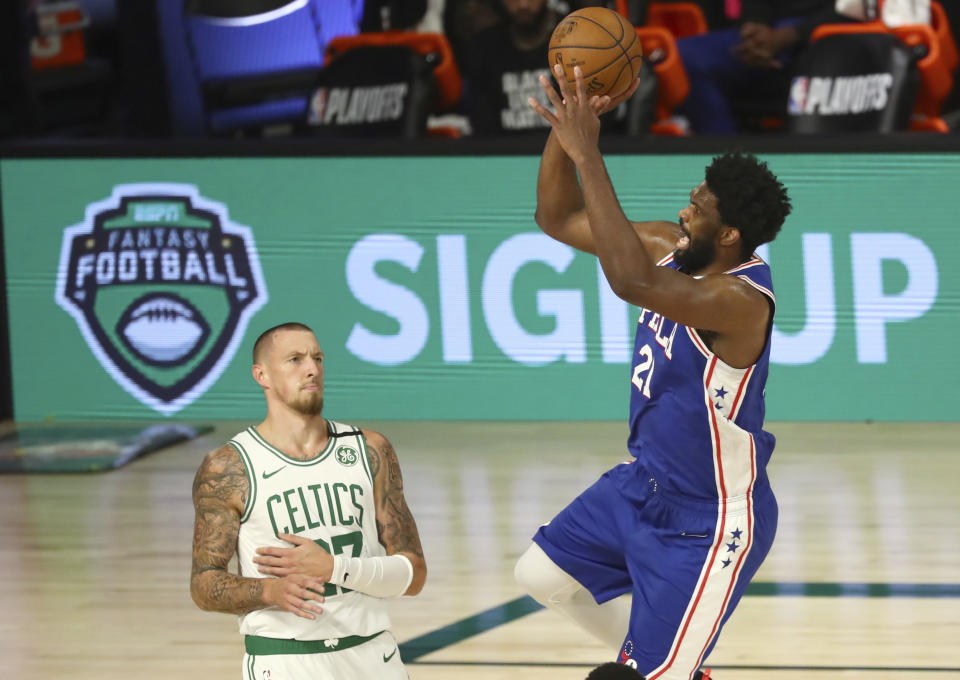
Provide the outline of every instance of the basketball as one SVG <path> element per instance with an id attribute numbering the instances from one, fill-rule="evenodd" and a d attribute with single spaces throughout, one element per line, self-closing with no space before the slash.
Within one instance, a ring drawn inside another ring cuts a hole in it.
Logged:
<path id="1" fill-rule="evenodd" d="M 568 14 L 554 30 L 549 43 L 548 58 L 551 74 L 556 75 L 553 70 L 555 63 L 562 66 L 571 89 L 575 87 L 574 66 L 581 66 L 585 91 L 588 96 L 608 95 L 614 98 L 628 89 L 637 77 L 642 61 L 641 42 L 633 26 L 617 12 L 601 7 L 587 7 Z"/>

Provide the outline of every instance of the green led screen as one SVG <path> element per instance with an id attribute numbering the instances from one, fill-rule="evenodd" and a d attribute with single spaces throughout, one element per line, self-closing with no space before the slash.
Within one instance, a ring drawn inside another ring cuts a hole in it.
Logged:
<path id="1" fill-rule="evenodd" d="M 18 421 L 164 417 L 252 419 L 264 414 L 262 395 L 250 376 L 252 341 L 265 328 L 293 319 L 313 326 L 326 353 L 326 412 L 339 419 L 626 419 L 629 390 L 629 362 L 636 311 L 611 294 L 593 258 L 542 236 L 533 220 L 538 157 L 510 157 L 7 159 L 0 162 L 15 412 Z M 772 265 L 778 305 L 767 394 L 769 420 L 956 420 L 956 409 L 945 398 L 960 372 L 951 344 L 960 333 L 960 247 L 951 200 L 960 186 L 960 154 L 762 154 L 790 190 L 795 208 L 778 240 L 760 252 Z M 630 219 L 674 219 L 701 177 L 709 155 L 629 155 L 608 157 L 608 169 Z"/>

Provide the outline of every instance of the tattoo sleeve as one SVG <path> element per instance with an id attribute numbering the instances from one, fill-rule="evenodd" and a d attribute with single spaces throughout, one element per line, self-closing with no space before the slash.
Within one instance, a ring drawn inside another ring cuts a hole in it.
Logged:
<path id="1" fill-rule="evenodd" d="M 249 484 L 239 454 L 228 444 L 207 455 L 195 476 L 192 493 L 195 511 L 191 582 L 191 594 L 195 602 L 201 609 L 241 615 L 268 606 L 262 599 L 263 579 L 241 577 L 227 571 L 228 563 L 236 551 L 241 516 L 249 491 Z"/>
<path id="2" fill-rule="evenodd" d="M 403 482 L 397 455 L 391 444 L 384 437 L 380 436 L 367 443 L 371 467 L 374 478 L 376 513 L 376 524 L 380 541 L 384 546 L 388 554 L 404 552 L 423 558 L 422 546 L 415 521 L 406 503 L 403 492 Z"/>

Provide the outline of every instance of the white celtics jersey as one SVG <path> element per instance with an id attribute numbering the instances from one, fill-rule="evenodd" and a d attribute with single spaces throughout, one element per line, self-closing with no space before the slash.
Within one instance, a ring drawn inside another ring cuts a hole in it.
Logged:
<path id="1" fill-rule="evenodd" d="M 377 535 L 372 477 L 364 439 L 359 429 L 328 420 L 331 436 L 325 449 L 311 460 L 293 459 L 272 446 L 252 427 L 238 434 L 229 442 L 240 454 L 246 468 L 250 491 L 239 531 L 238 552 L 240 575 L 250 577 L 262 577 L 252 559 L 258 546 L 292 547 L 276 537 L 280 533 L 290 533 L 312 539 L 331 554 L 358 557 L 381 556 L 385 554 Z M 240 632 L 244 634 L 286 639 L 319 640 L 356 635 L 370 635 L 391 627 L 384 600 L 327 583 L 323 612 L 312 621 L 275 607 L 252 612 L 240 618 Z"/>

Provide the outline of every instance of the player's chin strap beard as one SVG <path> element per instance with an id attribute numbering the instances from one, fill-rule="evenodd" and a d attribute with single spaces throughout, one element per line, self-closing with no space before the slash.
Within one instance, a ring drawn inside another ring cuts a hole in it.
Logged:
<path id="1" fill-rule="evenodd" d="M 689 275 L 693 275 L 707 267 L 712 263 L 716 255 L 716 248 L 712 241 L 707 240 L 701 241 L 694 240 L 691 235 L 689 244 L 684 250 L 674 250 L 674 260 L 678 266 L 678 270 Z"/>

